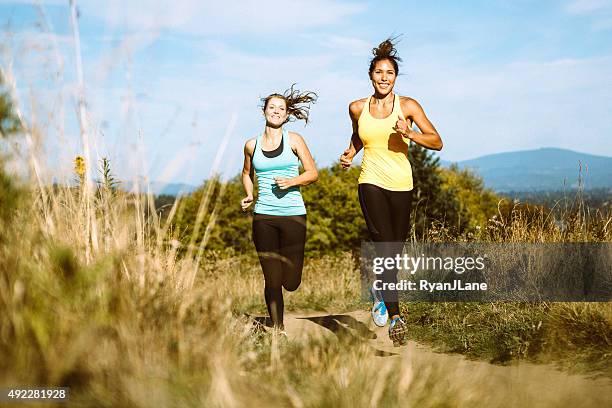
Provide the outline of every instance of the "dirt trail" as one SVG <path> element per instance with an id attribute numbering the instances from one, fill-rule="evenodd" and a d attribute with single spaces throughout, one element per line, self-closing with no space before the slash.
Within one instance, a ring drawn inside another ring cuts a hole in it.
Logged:
<path id="1" fill-rule="evenodd" d="M 473 401 L 480 401 L 480 396 L 492 396 L 488 400 L 493 406 L 542 407 L 558 406 L 579 407 L 603 407 L 612 405 L 612 380 L 604 378 L 591 379 L 585 376 L 569 374 L 558 370 L 549 365 L 539 365 L 527 363 L 518 363 L 507 366 L 495 365 L 486 362 L 468 360 L 461 355 L 437 353 L 426 346 L 410 341 L 408 345 L 395 348 L 388 338 L 387 327 L 379 328 L 374 325 L 367 311 L 356 311 L 333 315 L 322 313 L 311 313 L 307 314 L 293 313 L 285 314 L 285 327 L 290 340 L 299 341 L 311 336 L 330 336 L 334 338 L 345 335 L 358 337 L 371 346 L 374 358 L 385 359 L 403 359 L 402 364 L 411 364 L 417 376 L 420 371 L 436 366 L 448 373 L 449 387 L 459 384 L 475 394 Z"/>

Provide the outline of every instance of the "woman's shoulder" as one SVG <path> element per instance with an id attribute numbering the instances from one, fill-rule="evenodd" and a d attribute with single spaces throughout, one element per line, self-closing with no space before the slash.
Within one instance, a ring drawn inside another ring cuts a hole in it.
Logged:
<path id="1" fill-rule="evenodd" d="M 291 131 L 287 132 L 289 138 L 289 142 L 292 150 L 297 156 L 299 150 L 306 146 L 306 143 L 304 139 L 299 133 Z"/>
<path id="2" fill-rule="evenodd" d="M 292 144 L 293 145 L 297 143 L 305 143 L 304 139 L 299 133 L 291 131 L 288 131 L 287 133 Z"/>
<path id="3" fill-rule="evenodd" d="M 255 148 L 257 138 L 255 137 L 248 139 L 245 143 L 244 149 L 246 153 L 251 154 L 252 154 Z"/>
<path id="4" fill-rule="evenodd" d="M 402 109 L 405 114 L 409 114 L 411 112 L 416 108 L 420 106 L 419 104 L 414 98 L 406 96 L 402 96 L 398 95 L 400 99 L 400 104 Z"/>
<path id="5" fill-rule="evenodd" d="M 349 109 L 353 110 L 354 109 L 363 109 L 363 107 L 368 98 L 366 97 L 367 98 L 363 98 L 352 101 L 349 105 Z"/>
<path id="6" fill-rule="evenodd" d="M 356 118 L 360 115 L 363 109 L 368 98 L 362 98 L 357 100 L 353 101 L 349 104 L 349 111 L 352 116 Z"/>

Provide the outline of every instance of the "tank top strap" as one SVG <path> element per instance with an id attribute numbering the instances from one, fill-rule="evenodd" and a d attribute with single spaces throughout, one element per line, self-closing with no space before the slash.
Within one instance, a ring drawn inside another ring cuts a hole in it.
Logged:
<path id="1" fill-rule="evenodd" d="M 299 160 L 297 153 L 293 151 L 293 149 L 291 143 L 291 138 L 288 131 L 284 129 L 283 130 L 283 141 L 284 145 L 282 154 L 286 154 L 291 160 Z"/>
<path id="2" fill-rule="evenodd" d="M 373 117 L 370 112 L 370 106 L 371 96 L 369 96 L 365 102 L 364 106 L 360 115 L 359 119 L 365 115 L 368 117 L 373 118 Z"/>
<path id="3" fill-rule="evenodd" d="M 261 134 L 258 134 L 255 138 L 255 144 L 253 152 L 252 157 L 255 157 L 261 145 Z"/>
<path id="4" fill-rule="evenodd" d="M 290 148 L 288 135 L 287 131 L 283 126 L 281 137 L 281 141 L 279 146 L 283 146 L 281 154 L 278 156 L 286 156 L 288 146 Z"/>
<path id="5" fill-rule="evenodd" d="M 397 120 L 397 115 L 401 115 L 401 117 L 405 119 L 406 118 L 401 107 L 401 100 L 399 95 L 395 93 L 394 102 L 394 108 L 393 110 L 394 120 Z"/>
<path id="6" fill-rule="evenodd" d="M 256 143 L 260 150 L 261 150 L 262 141 L 263 137 L 263 133 L 259 133 L 256 140 Z"/>

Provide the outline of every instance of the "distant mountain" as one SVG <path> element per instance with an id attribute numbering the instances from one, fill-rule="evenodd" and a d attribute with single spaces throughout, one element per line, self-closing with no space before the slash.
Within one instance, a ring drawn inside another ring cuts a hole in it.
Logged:
<path id="1" fill-rule="evenodd" d="M 599 188 L 609 189 L 612 195 L 612 157 L 600 156 L 576 152 L 571 150 L 555 148 L 541 148 L 533 150 L 497 153 L 455 163 L 461 168 L 469 168 L 484 178 L 486 186 L 498 192 L 556 191 L 577 188 L 579 175 L 581 174 L 585 190 Z M 151 191 L 154 195 L 171 195 L 188 194 L 196 190 L 197 186 L 184 183 L 167 183 L 153 181 L 149 183 Z M 135 191 L 134 182 L 124 182 L 121 187 L 128 191 Z M 444 167 L 449 167 L 453 162 L 445 160 L 440 160 L 440 164 Z"/>
<path id="2" fill-rule="evenodd" d="M 170 183 L 151 181 L 149 184 L 149 189 L 153 195 L 167 195 L 176 196 L 181 195 L 188 194 L 196 190 L 197 187 L 189 184 L 181 183 Z M 134 182 L 124 182 L 121 187 L 125 190 L 132 192 L 136 191 L 136 187 Z M 142 182 L 139 187 L 140 191 L 142 192 L 146 191 L 146 185 Z"/>
<path id="3" fill-rule="evenodd" d="M 498 192 L 517 191 L 558 190 L 577 188 L 579 176 L 581 174 L 584 189 L 603 188 L 612 188 L 612 158 L 587 154 L 559 148 L 542 148 L 534 150 L 498 153 L 455 163 L 461 168 L 467 168 L 471 169 L 484 178 L 486 186 Z M 441 161 L 442 166 L 449 167 L 451 162 Z"/>

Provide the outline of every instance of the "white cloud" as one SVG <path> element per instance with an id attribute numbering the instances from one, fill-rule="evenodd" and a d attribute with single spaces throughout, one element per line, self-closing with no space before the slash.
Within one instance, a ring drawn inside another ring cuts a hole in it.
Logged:
<path id="1" fill-rule="evenodd" d="M 57 5 L 68 6 L 68 0 L 0 0 L 0 5 L 23 4 L 27 4 L 35 6 L 41 3 L 43 6 L 52 5 L 59 6 Z"/>
<path id="2" fill-rule="evenodd" d="M 300 29 L 334 23 L 365 10 L 366 6 L 362 3 L 342 2 L 331 0 L 298 0 L 276 3 L 267 3 L 256 0 L 243 0 L 228 2 L 213 2 L 197 0 L 180 1 L 170 0 L 154 0 L 138 2 L 126 2 L 121 0 L 90 1 L 80 5 L 81 12 L 103 19 L 110 24 L 136 30 L 162 30 L 169 29 L 188 34 L 210 34 L 257 33 L 276 34 L 285 37 Z"/>
<path id="3" fill-rule="evenodd" d="M 603 18 L 599 19 L 593 23 L 593 28 L 598 31 L 612 30 L 612 16 L 611 16 L 607 18 Z"/>
<path id="4" fill-rule="evenodd" d="M 347 108 L 349 101 L 372 93 L 366 71 L 372 45 L 342 27 L 344 17 L 360 12 L 365 6 L 321 0 L 270 6 L 245 0 L 226 10 L 220 5 L 194 1 L 150 3 L 143 5 L 78 1 L 84 29 L 93 15 L 107 23 L 99 36 L 83 38 L 87 98 L 96 153 L 110 156 L 123 179 L 130 173 L 128 164 L 134 155 L 137 132 L 142 130 L 153 175 L 196 183 L 206 177 L 232 113 L 238 113 L 238 121 L 224 157 L 228 176 L 238 173 L 244 140 L 263 130 L 258 98 L 297 82 L 299 88 L 318 92 L 320 101 L 312 108 L 311 123 L 305 129 L 301 122 L 288 126 L 304 135 L 319 165 L 329 165 L 345 147 L 351 134 Z M 477 61 L 472 57 L 484 39 L 452 35 L 452 26 L 445 35 L 416 29 L 423 39 L 400 43 L 400 55 L 407 57 L 396 89 L 398 93 L 417 98 L 442 135 L 445 143 L 443 158 L 464 159 L 494 152 L 551 146 L 612 155 L 609 139 L 612 129 L 606 110 L 612 105 L 612 58 L 562 59 L 539 62 L 528 61 L 505 64 L 494 58 Z M 58 42 L 66 59 L 66 88 L 51 92 L 37 102 L 52 111 L 58 94 L 63 92 L 68 120 L 66 135 L 76 145 L 62 153 L 67 167 L 80 144 L 74 111 L 73 49 L 71 38 L 24 32 L 22 44 Z M 37 87 L 37 79 L 45 76 L 43 63 L 53 68 L 52 54 L 44 51 L 44 58 L 18 55 L 20 84 Z M 565 10 L 573 15 L 605 22 L 606 5 L 600 2 L 574 2 Z M 168 43 L 186 47 L 177 52 L 149 47 L 156 39 L 168 39 L 166 33 L 179 34 Z M 252 43 L 255 34 L 279 34 L 283 41 L 267 38 L 261 49 Z M 203 34 L 205 39 L 181 38 L 181 34 Z M 222 35 L 249 33 L 226 42 Z M 165 172 L 162 163 L 173 163 Z M 192 50 L 185 59 L 184 49 Z M 373 32 L 370 26 L 362 32 Z"/>
<path id="5" fill-rule="evenodd" d="M 71 36 L 56 34 L 54 33 L 25 30 L 13 33 L 3 33 L 6 40 L 23 49 L 31 48 L 39 50 L 42 49 L 50 49 L 56 46 L 73 46 L 73 40 Z"/>
<path id="6" fill-rule="evenodd" d="M 606 10 L 612 9 L 612 0 L 573 0 L 567 3 L 566 3 L 564 8 L 568 13 L 573 14 L 589 14 Z"/>
<path id="7" fill-rule="evenodd" d="M 265 80 L 283 81 L 288 80 L 298 81 L 306 75 L 310 76 L 312 72 L 317 72 L 328 66 L 334 59 L 332 54 L 299 55 L 291 56 L 283 55 L 281 49 L 278 55 L 267 56 L 262 54 L 248 53 L 227 47 L 221 44 L 209 47 L 207 62 L 201 67 L 212 74 L 210 78 L 214 80 L 214 73 L 222 73 L 225 77 L 234 80 L 254 81 Z"/>
<path id="8" fill-rule="evenodd" d="M 586 17 L 592 19 L 592 29 L 596 31 L 604 31 L 612 29 L 612 0 L 573 0 L 565 5 L 564 10 L 570 15 Z"/>
<path id="9" fill-rule="evenodd" d="M 361 56 L 367 55 L 371 52 L 372 44 L 360 38 L 334 35 L 303 34 L 302 38 L 315 42 L 319 45 L 328 49 L 335 50 L 344 55 Z"/>
<path id="10" fill-rule="evenodd" d="M 91 67 L 92 71 L 91 79 L 97 83 L 105 81 L 114 69 L 121 66 L 131 59 L 136 52 L 150 46 L 158 37 L 159 33 L 151 32 L 146 32 L 140 33 L 136 32 L 127 34 L 122 38 L 118 45 L 114 46 L 110 45 L 110 38 L 102 38 L 102 42 L 108 44 L 108 48 L 104 50 Z"/>
<path id="11" fill-rule="evenodd" d="M 115 160 L 123 178 L 134 172 L 123 167 L 132 159 L 137 132 L 143 129 L 147 156 L 152 167 L 150 177 L 173 177 L 177 180 L 197 183 L 208 176 L 208 168 L 218 150 L 230 116 L 235 111 L 239 116 L 237 126 L 230 138 L 223 162 L 225 174 L 233 177 L 239 170 L 243 142 L 263 129 L 258 97 L 281 90 L 296 81 L 300 89 L 313 90 L 319 94 L 319 101 L 312 109 L 311 124 L 305 128 L 301 122 L 288 126 L 304 135 L 319 165 L 329 165 L 345 147 L 351 132 L 346 108 L 351 100 L 368 95 L 372 91 L 364 71 L 368 61 L 356 70 L 346 71 L 339 68 L 337 62 L 346 58 L 344 54 L 326 52 L 304 56 L 267 56 L 240 50 L 221 43 L 206 43 L 188 72 L 170 70 L 151 77 L 143 90 L 133 83 L 133 91 L 111 79 L 91 82 L 87 90 L 93 129 L 103 121 L 112 122 L 103 137 L 97 134 L 97 148 Z M 441 133 L 445 144 L 443 158 L 461 160 L 490 153 L 553 146 L 608 155 L 612 155 L 607 139 L 612 131 L 606 111 L 612 104 L 612 76 L 612 58 L 562 59 L 540 62 L 518 62 L 484 68 L 472 65 L 453 66 L 434 60 L 412 65 L 407 75 L 399 78 L 396 90 L 399 94 L 415 97 Z M 163 168 L 176 157 L 184 155 L 187 150 L 192 158 L 185 160 L 183 170 Z M 129 100 L 130 91 L 140 96 Z M 169 127 L 171 131 L 165 135 L 163 130 Z"/>
<path id="12" fill-rule="evenodd" d="M 410 89 L 409 94 L 419 100 L 445 140 L 444 157 L 456 160 L 461 160 L 489 153 L 553 146 L 608 155 L 612 155 L 608 139 L 612 129 L 607 111 L 612 104 L 612 95 L 609 91 L 612 87 L 612 57 L 605 58 L 565 59 L 542 62 L 520 62 L 484 69 L 466 66 L 454 68 L 432 65 L 414 67 L 408 84 L 401 84 L 406 89 Z"/>

